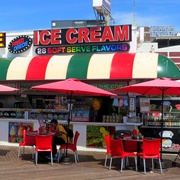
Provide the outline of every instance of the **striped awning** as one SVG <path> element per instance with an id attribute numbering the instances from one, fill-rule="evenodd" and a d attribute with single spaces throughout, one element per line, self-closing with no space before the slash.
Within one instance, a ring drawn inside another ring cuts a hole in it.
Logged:
<path id="1" fill-rule="evenodd" d="M 162 55 L 155 53 L 130 53 L 128 54 L 114 53 L 104 54 L 86 54 L 64 55 L 45 56 L 25 57 L 17 57 L 13 59 L 0 59 L 0 80 L 58 80 L 70 78 L 87 79 L 120 79 L 157 78 L 163 77 L 176 78 L 180 78 L 180 71 L 178 67 L 168 58 Z"/>

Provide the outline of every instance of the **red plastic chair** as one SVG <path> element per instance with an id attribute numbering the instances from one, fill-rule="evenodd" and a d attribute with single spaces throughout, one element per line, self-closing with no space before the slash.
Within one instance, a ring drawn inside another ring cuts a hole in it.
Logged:
<path id="1" fill-rule="evenodd" d="M 121 158 L 121 167 L 120 172 L 122 172 L 123 165 L 123 161 L 125 157 L 133 157 L 135 158 L 135 162 L 136 170 L 137 172 L 137 153 L 133 152 L 128 152 L 124 151 L 123 143 L 121 138 L 117 139 L 114 139 L 116 140 L 110 139 L 110 144 L 111 154 L 110 163 L 109 170 L 111 170 L 112 160 L 114 157 L 118 157 Z"/>
<path id="2" fill-rule="evenodd" d="M 31 146 L 32 148 L 33 153 L 32 154 L 32 160 L 34 157 L 34 147 L 36 143 L 35 140 L 35 136 L 27 136 L 27 132 L 38 132 L 36 131 L 28 131 L 24 129 L 23 132 L 23 142 L 21 142 L 19 143 L 18 152 L 18 159 L 20 156 L 21 147 L 23 147 L 23 155 L 24 153 L 26 145 L 27 146 Z"/>
<path id="3" fill-rule="evenodd" d="M 67 150 L 70 150 L 74 152 L 75 163 L 77 163 L 77 161 L 79 161 L 77 150 L 77 142 L 80 134 L 77 130 L 75 133 L 74 140 L 74 142 L 72 143 L 68 143 L 68 147 L 67 144 L 62 144 L 59 149 L 58 161 L 59 163 L 59 161 L 62 156 L 62 150 L 64 150 L 65 151 L 67 147 Z"/>
<path id="4" fill-rule="evenodd" d="M 38 156 L 38 152 L 50 152 L 51 158 L 51 164 L 53 165 L 52 149 L 52 141 L 53 135 L 51 134 L 47 135 L 36 135 L 36 149 L 35 147 L 36 154 L 35 163 L 37 166 Z"/>
<path id="5" fill-rule="evenodd" d="M 109 135 L 108 135 L 104 136 L 104 137 L 106 144 L 106 152 L 104 166 L 106 167 L 108 156 L 111 154 L 110 143 L 111 136 Z"/>
<path id="6" fill-rule="evenodd" d="M 139 156 L 143 157 L 144 173 L 145 175 L 146 173 L 146 164 L 145 160 L 148 158 L 151 158 L 152 160 L 152 170 L 154 170 L 154 164 L 153 159 L 155 158 L 159 159 L 160 171 L 162 174 L 162 167 L 160 157 L 160 139 L 148 140 L 150 139 L 143 139 L 143 145 L 142 152 L 137 154 L 137 156 Z"/>

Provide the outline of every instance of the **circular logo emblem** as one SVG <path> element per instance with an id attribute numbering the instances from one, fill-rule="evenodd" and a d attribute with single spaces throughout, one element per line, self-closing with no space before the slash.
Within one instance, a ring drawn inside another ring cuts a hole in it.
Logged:
<path id="1" fill-rule="evenodd" d="M 20 36 L 19 36 L 15 38 L 9 43 L 8 48 L 9 52 L 13 53 L 14 54 L 22 53 L 23 52 L 27 50 L 31 47 L 32 43 L 32 38 L 26 35 L 22 35 Z"/>

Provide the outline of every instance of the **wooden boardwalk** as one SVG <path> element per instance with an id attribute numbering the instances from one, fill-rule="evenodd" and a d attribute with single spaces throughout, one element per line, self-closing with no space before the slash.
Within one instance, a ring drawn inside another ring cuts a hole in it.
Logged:
<path id="1" fill-rule="evenodd" d="M 4 146 L 0 145 L 0 179 L 13 180 L 26 180 L 30 179 L 37 180 L 54 180 L 58 179 L 69 180 L 111 180 L 124 179 L 124 180 L 128 179 L 155 180 L 159 180 L 163 179 L 164 180 L 168 179 L 173 180 L 180 180 L 180 156 L 177 161 L 176 167 L 172 167 L 172 162 L 176 155 L 171 155 L 163 154 L 163 158 L 167 163 L 167 170 L 166 168 L 161 175 L 159 171 L 151 172 L 147 172 L 147 175 L 144 175 L 143 172 L 137 172 L 132 169 L 125 169 L 121 174 L 119 171 L 119 159 L 113 159 L 112 170 L 110 171 L 103 166 L 104 162 L 105 152 L 78 151 L 79 155 L 80 162 L 77 164 L 74 163 L 74 158 L 73 154 L 69 151 L 69 156 L 71 159 L 72 163 L 68 164 L 64 164 L 55 162 L 53 166 L 47 161 L 40 159 L 37 167 L 31 157 L 31 148 L 25 148 L 25 154 L 18 159 L 17 154 L 18 147 L 10 146 Z M 134 166 L 134 159 L 130 160 L 130 165 Z M 149 160 L 146 165 L 150 167 Z"/>

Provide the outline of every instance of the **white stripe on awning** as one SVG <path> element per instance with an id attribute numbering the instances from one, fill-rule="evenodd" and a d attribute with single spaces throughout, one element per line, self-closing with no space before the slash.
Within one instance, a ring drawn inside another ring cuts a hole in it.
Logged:
<path id="1" fill-rule="evenodd" d="M 29 64 L 32 59 L 32 57 L 18 57 L 14 58 L 12 62 L 10 64 L 8 68 L 6 80 L 24 80 L 26 79 L 26 75 Z"/>
<path id="2" fill-rule="evenodd" d="M 114 54 L 114 53 L 112 54 L 96 54 L 92 55 L 92 56 L 89 63 L 87 75 L 87 79 L 97 79 L 97 77 L 100 79 L 109 79 L 111 70 L 111 66 Z"/>
<path id="3" fill-rule="evenodd" d="M 66 75 L 69 62 L 73 55 L 64 55 L 66 56 L 62 55 L 61 56 L 59 55 L 56 55 L 52 56 L 47 66 L 46 70 L 45 79 L 66 79 Z"/>
<path id="4" fill-rule="evenodd" d="M 134 60 L 133 68 L 133 72 L 132 77 L 135 78 L 157 78 L 157 74 L 158 58 L 158 54 L 154 53 L 136 53 Z"/>

